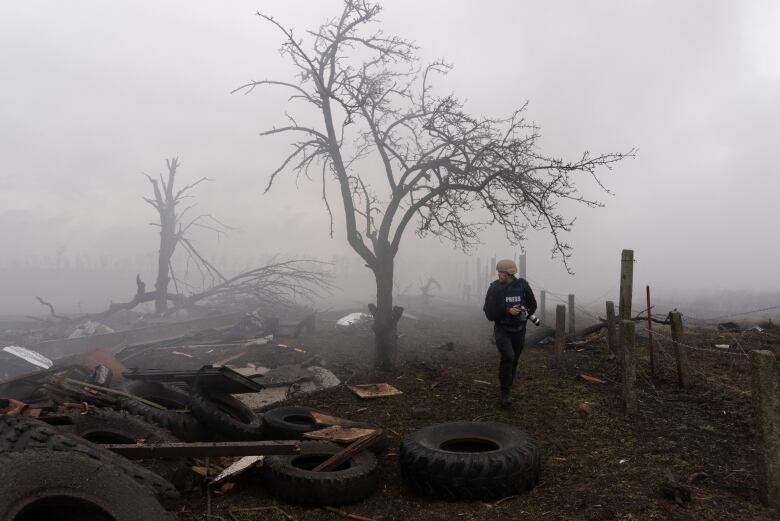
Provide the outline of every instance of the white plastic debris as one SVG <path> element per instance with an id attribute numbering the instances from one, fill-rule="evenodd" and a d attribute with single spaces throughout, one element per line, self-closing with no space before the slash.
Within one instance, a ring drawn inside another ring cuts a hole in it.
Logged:
<path id="1" fill-rule="evenodd" d="M 268 344 L 273 338 L 274 334 L 270 334 L 263 337 L 258 338 L 248 341 L 245 345 L 245 347 L 249 347 L 260 346 Z"/>
<path id="2" fill-rule="evenodd" d="M 265 456 L 245 456 L 235 462 L 218 475 L 210 484 L 212 486 L 217 485 L 231 478 L 236 477 L 251 468 L 255 466 L 263 460 Z"/>
<path id="3" fill-rule="evenodd" d="M 715 344 L 715 346 L 714 347 L 722 349 L 729 349 L 730 347 L 730 345 L 728 344 Z"/>
<path id="4" fill-rule="evenodd" d="M 361 312 L 355 312 L 347 315 L 341 318 L 336 322 L 336 326 L 341 327 L 349 327 L 372 319 L 371 315 Z"/>
<path id="5" fill-rule="evenodd" d="M 19 346 L 7 346 L 2 349 L 3 351 L 23 359 L 31 364 L 44 369 L 48 369 L 52 367 L 53 363 L 51 360 L 39 353 Z"/>
<path id="6" fill-rule="evenodd" d="M 90 320 L 87 320 L 72 332 L 69 338 L 81 338 L 101 334 L 105 334 L 115 332 L 112 328 L 98 322 Z"/>

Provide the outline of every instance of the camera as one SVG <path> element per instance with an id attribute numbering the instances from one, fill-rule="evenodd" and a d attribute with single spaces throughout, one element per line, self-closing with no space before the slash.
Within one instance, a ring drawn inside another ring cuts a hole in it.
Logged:
<path id="1" fill-rule="evenodd" d="M 533 314 L 528 314 L 528 310 L 524 307 L 520 307 L 520 309 L 523 315 L 525 315 L 527 320 L 532 322 L 537 327 L 541 325 L 541 320 Z"/>

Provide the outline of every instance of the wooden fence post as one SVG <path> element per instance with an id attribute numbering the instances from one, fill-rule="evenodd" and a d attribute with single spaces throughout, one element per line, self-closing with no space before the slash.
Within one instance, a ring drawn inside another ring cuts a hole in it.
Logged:
<path id="1" fill-rule="evenodd" d="M 654 341 L 652 329 L 652 315 L 650 293 L 650 289 L 649 285 L 646 285 L 647 308 L 648 340 L 648 347 L 650 363 L 650 368 L 651 376 L 654 377 L 658 374 L 657 365 L 657 361 L 654 355 Z"/>
<path id="2" fill-rule="evenodd" d="M 753 350 L 750 352 L 753 413 L 756 438 L 756 452 L 758 457 L 759 477 L 758 483 L 760 500 L 766 506 L 780 508 L 780 435 L 776 410 L 776 358 L 772 352 L 765 350 Z"/>
<path id="3" fill-rule="evenodd" d="M 635 385 L 636 377 L 635 352 L 635 325 L 633 321 L 629 320 L 623 320 L 620 325 L 622 361 L 624 409 L 627 415 L 635 414 L 638 409 Z"/>
<path id="4" fill-rule="evenodd" d="M 575 335 L 575 298 L 574 294 L 568 294 L 568 302 L 569 324 L 569 333 L 573 338 Z"/>
<path id="5" fill-rule="evenodd" d="M 518 256 L 518 277 L 526 279 L 527 273 L 526 254 L 523 253 Z"/>
<path id="6" fill-rule="evenodd" d="M 607 301 L 606 304 L 607 326 L 607 340 L 609 351 L 617 356 L 619 352 L 617 337 L 617 327 L 614 303 L 611 301 Z"/>
<path id="7" fill-rule="evenodd" d="M 546 316 L 546 291 L 541 289 L 540 298 L 539 309 L 540 311 L 539 316 L 542 324 L 546 324 L 547 321 Z"/>
<path id="8" fill-rule="evenodd" d="M 479 295 L 482 291 L 483 286 L 482 281 L 482 267 L 480 257 L 476 257 L 476 268 L 475 291 L 475 295 Z"/>
<path id="9" fill-rule="evenodd" d="M 555 346 L 555 355 L 556 363 L 560 368 L 563 363 L 563 356 L 565 344 L 565 321 L 566 309 L 563 304 L 558 304 L 556 307 L 556 323 Z"/>
<path id="10" fill-rule="evenodd" d="M 678 382 L 681 388 L 688 388 L 691 384 L 690 370 L 688 360 L 687 347 L 682 343 L 683 333 L 682 318 L 679 312 L 675 311 L 670 313 L 671 331 L 677 365 L 678 377 Z"/>
<path id="11" fill-rule="evenodd" d="M 620 297 L 619 304 L 619 317 L 621 321 L 630 319 L 632 302 L 633 278 L 633 270 L 634 254 L 633 250 L 622 250 L 621 259 Z"/>

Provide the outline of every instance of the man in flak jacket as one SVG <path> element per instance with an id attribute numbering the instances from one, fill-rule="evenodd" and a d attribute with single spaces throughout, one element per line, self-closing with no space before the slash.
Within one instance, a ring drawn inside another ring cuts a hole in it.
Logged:
<path id="1" fill-rule="evenodd" d="M 500 405 L 507 409 L 512 401 L 510 390 L 516 375 L 519 357 L 524 347 L 527 317 L 535 313 L 537 305 L 533 292 L 525 279 L 516 277 L 517 267 L 512 259 L 503 259 L 497 262 L 496 269 L 498 273 L 497 280 L 492 282 L 488 288 L 483 309 L 488 320 L 494 322 L 495 341 L 500 355 L 499 373 L 500 391 Z"/>

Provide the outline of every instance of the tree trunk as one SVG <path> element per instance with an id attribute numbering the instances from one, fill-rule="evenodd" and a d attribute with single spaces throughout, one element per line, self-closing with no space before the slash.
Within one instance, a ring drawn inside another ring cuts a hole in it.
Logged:
<path id="1" fill-rule="evenodd" d="M 375 367 L 382 369 L 389 369 L 393 366 L 397 345 L 397 324 L 403 312 L 403 307 L 393 306 L 393 260 L 382 259 L 374 270 L 377 288 L 377 305 L 369 304 L 369 308 L 374 318 L 373 330 L 375 335 Z"/>
<path id="2" fill-rule="evenodd" d="M 155 287 L 156 296 L 155 301 L 155 312 L 160 315 L 167 310 L 167 303 L 168 287 L 170 280 L 170 275 L 169 271 L 171 258 L 174 252 L 176 246 L 175 227 L 175 215 L 170 215 L 166 212 L 160 214 L 161 220 L 160 247 L 158 257 L 158 272 Z"/>

